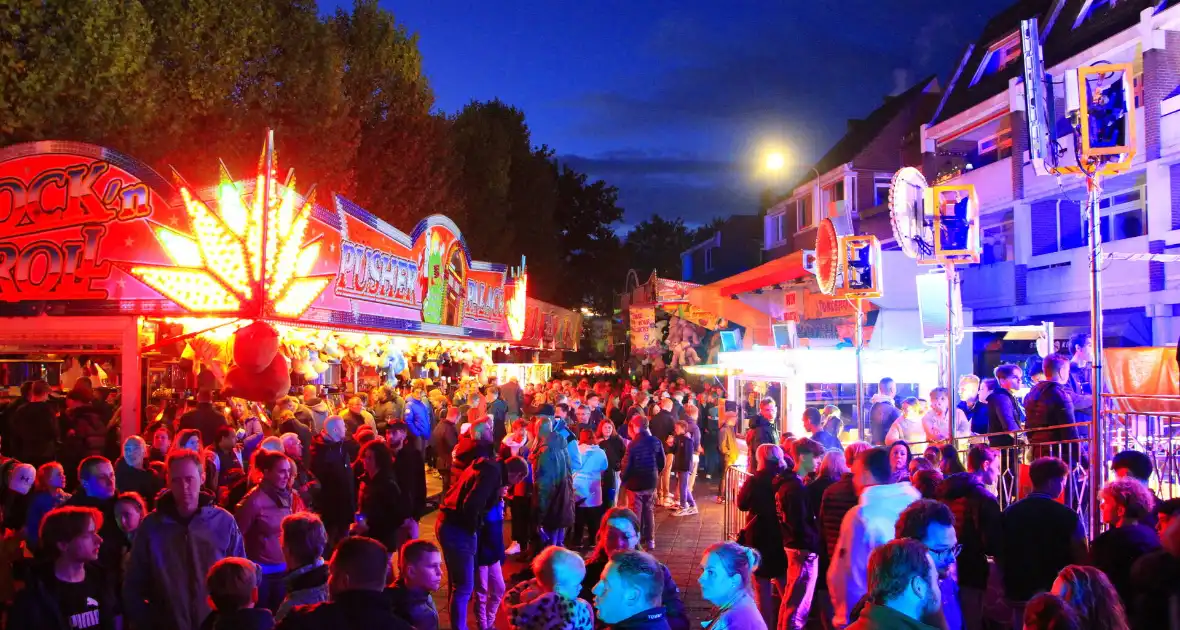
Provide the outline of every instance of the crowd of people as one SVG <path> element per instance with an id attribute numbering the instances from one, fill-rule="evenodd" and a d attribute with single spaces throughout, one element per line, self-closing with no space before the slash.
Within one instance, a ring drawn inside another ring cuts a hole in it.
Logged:
<path id="1" fill-rule="evenodd" d="M 697 516 L 696 477 L 717 479 L 737 455 L 736 419 L 718 407 L 724 391 L 694 391 L 683 382 L 641 383 L 570 381 L 442 384 L 419 380 L 343 398 L 336 405 L 312 385 L 267 407 L 201 390 L 190 400 L 147 407 L 141 431 L 120 442 L 118 398 L 81 375 L 66 392 L 33 380 L 0 413 L 1 476 L 0 513 L 4 529 L 0 597 L 8 627 L 113 628 L 316 628 L 377 622 L 382 627 L 438 628 L 433 594 L 448 577 L 451 628 L 491 628 L 499 617 L 517 628 L 596 627 L 689 629 L 689 616 L 668 568 L 653 558 L 655 509 L 681 517 Z M 759 559 L 751 550 L 734 545 L 713 548 L 703 560 L 719 627 L 743 628 L 755 600 L 743 596 Z M 515 554 L 528 568 L 506 582 L 503 562 Z M 437 509 L 433 541 L 422 538 L 418 522 Z M 443 492 L 427 496 L 427 477 L 439 476 Z"/>
<path id="2" fill-rule="evenodd" d="M 945 390 L 931 391 L 929 401 L 897 399 L 892 380 L 881 381 L 870 412 L 868 442 L 851 442 L 835 407 L 804 409 L 802 437 L 786 434 L 774 392 L 749 392 L 733 404 L 719 385 L 690 386 L 682 379 L 463 383 L 405 382 L 342 398 L 327 398 L 313 385 L 268 407 L 199 391 L 193 400 L 146 408 L 141 432 L 119 442 L 117 399 L 79 376 L 67 392 L 33 381 L 0 413 L 1 479 L 0 601 L 9 627 L 219 629 L 360 627 L 439 628 L 434 595 L 447 582 L 450 628 L 690 628 L 690 617 L 669 569 L 653 557 L 657 509 L 677 518 L 699 518 L 698 493 L 732 496 L 749 518 L 737 541 L 713 544 L 701 559 L 700 594 L 714 606 L 707 628 L 1016 628 L 1166 628 L 1180 560 L 1160 540 L 1180 505 L 1156 500 L 1146 485 L 1153 473 L 1149 458 L 1127 450 L 1113 461 L 1119 480 L 1103 487 L 1101 511 L 1109 530 L 1090 541 L 1074 507 L 1062 502 L 1076 466 L 1046 448 L 1028 466 L 1031 492 L 1002 510 L 994 490 L 1015 429 L 1046 426 L 1044 445 L 1077 430 L 1076 360 L 1053 356 L 1044 361 L 1044 379 L 1018 400 L 1022 375 L 1016 366 L 997 367 L 994 379 L 964 379 L 960 408 L 950 409 Z M 725 470 L 749 453 L 748 478 L 739 488 L 727 488 Z M 986 595 L 997 579 L 1003 584 L 1003 613 Z M 423 538 L 419 522 L 436 510 L 434 537 Z M 509 555 L 526 564 L 520 573 L 504 576 Z M 442 492 L 428 497 L 429 476 L 438 477 Z"/>

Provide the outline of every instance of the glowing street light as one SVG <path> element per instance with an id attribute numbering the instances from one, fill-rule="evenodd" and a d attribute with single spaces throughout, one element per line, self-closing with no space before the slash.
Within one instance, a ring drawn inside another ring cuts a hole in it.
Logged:
<path id="1" fill-rule="evenodd" d="M 774 172 L 781 171 L 786 166 L 786 160 L 784 155 L 780 152 L 772 152 L 767 155 L 765 164 L 766 170 Z"/>

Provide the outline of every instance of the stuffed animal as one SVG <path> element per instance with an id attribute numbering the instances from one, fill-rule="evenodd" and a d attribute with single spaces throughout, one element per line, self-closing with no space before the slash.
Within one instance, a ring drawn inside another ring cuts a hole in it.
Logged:
<path id="1" fill-rule="evenodd" d="M 273 327 L 263 322 L 255 322 L 234 332 L 233 355 L 235 364 L 226 375 L 227 393 L 231 396 L 269 404 L 289 393 L 291 382 L 287 359 L 279 352 L 279 335 Z"/>

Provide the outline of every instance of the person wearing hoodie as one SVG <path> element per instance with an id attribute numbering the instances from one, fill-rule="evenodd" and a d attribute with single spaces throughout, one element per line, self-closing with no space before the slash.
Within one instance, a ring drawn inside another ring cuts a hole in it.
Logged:
<path id="1" fill-rule="evenodd" d="M 206 578 L 206 586 L 213 610 L 201 625 L 201 630 L 271 630 L 276 623 L 270 609 L 256 607 L 259 597 L 259 570 L 254 564 L 244 559 L 231 557 L 222 559 L 213 565 Z"/>
<path id="2" fill-rule="evenodd" d="M 949 507 L 954 514 L 956 534 L 962 549 L 957 559 L 960 599 L 965 627 L 969 630 L 982 628 L 984 596 L 987 590 L 989 569 L 988 556 L 998 556 L 1002 550 L 1002 513 L 997 498 L 987 489 L 994 486 L 998 477 L 999 452 L 983 444 L 974 444 L 968 452 L 967 463 L 968 472 L 951 475 L 944 480 L 938 491 L 938 499 Z"/>
<path id="3" fill-rule="evenodd" d="M 328 568 L 323 559 L 324 551 L 327 545 L 327 534 L 321 519 L 313 513 L 302 512 L 285 516 L 281 524 L 281 546 L 286 565 L 292 568 L 286 575 L 284 582 L 286 596 L 275 612 L 275 620 L 280 621 L 296 606 L 310 605 L 328 601 Z"/>
<path id="4" fill-rule="evenodd" d="M 322 518 L 331 542 L 337 541 L 344 536 L 353 521 L 356 505 L 355 479 L 345 441 L 346 425 L 341 417 L 333 416 L 325 422 L 323 431 L 313 439 L 309 469 L 320 486 L 314 494 L 313 509 Z"/>
<path id="5" fill-rule="evenodd" d="M 852 479 L 859 496 L 858 505 L 848 512 L 842 522 L 837 543 L 827 575 L 829 591 L 835 612 L 833 620 L 837 628 L 848 625 L 852 608 L 867 592 L 866 580 L 869 557 L 873 550 L 892 540 L 895 535 L 895 524 L 901 512 L 909 505 L 920 498 L 920 494 L 908 482 L 890 483 L 892 472 L 888 452 L 885 448 L 875 447 L 860 453 L 852 467 Z"/>
<path id="6" fill-rule="evenodd" d="M 157 508 L 144 519 L 136 532 L 123 588 L 124 613 L 135 628 L 169 628 L 177 630 L 197 630 L 210 612 L 205 580 L 209 568 L 225 557 L 245 557 L 243 538 L 232 515 L 215 505 L 212 497 L 201 492 L 204 468 L 199 454 L 188 449 L 170 452 L 167 463 L 168 489 L 158 499 Z"/>
<path id="7" fill-rule="evenodd" d="M 543 546 L 550 544 L 560 545 L 564 543 L 566 528 L 573 527 L 575 503 L 572 474 L 578 467 L 570 461 L 564 437 L 551 426 L 557 420 L 542 417 L 538 432 L 538 448 L 530 454 L 530 463 L 535 474 L 535 489 L 532 502 L 532 512 L 538 525 Z"/>
<path id="8" fill-rule="evenodd" d="M 442 551 L 434 542 L 422 539 L 414 539 L 403 544 L 397 556 L 398 574 L 396 581 L 385 589 L 385 593 L 390 601 L 394 612 L 397 616 L 409 622 L 415 630 L 439 630 L 439 617 L 431 594 L 441 587 L 443 572 Z"/>
<path id="9" fill-rule="evenodd" d="M 780 628 L 787 630 L 801 630 L 807 621 L 815 591 L 818 574 L 819 555 L 822 544 L 815 511 L 804 481 L 815 469 L 818 463 L 817 454 L 822 455 L 824 447 L 809 438 L 802 438 L 791 444 L 792 455 L 785 458 L 785 466 L 779 480 L 775 496 L 777 515 L 787 560 L 787 574 L 782 590 L 782 602 L 779 612 Z"/>
<path id="10" fill-rule="evenodd" d="M 609 467 L 608 455 L 595 441 L 593 432 L 589 429 L 581 429 L 579 447 L 582 463 L 581 467 L 574 471 L 573 482 L 574 494 L 576 503 L 574 527 L 570 542 L 571 547 L 592 546 L 595 537 L 596 527 L 601 519 L 603 508 L 603 475 Z"/>
<path id="11" fill-rule="evenodd" d="M 65 507 L 55 509 L 46 514 L 42 527 L 44 550 L 43 558 L 23 579 L 26 585 L 16 596 L 8 612 L 8 629 L 67 630 L 77 628 L 112 630 L 117 627 L 117 598 L 114 580 L 94 562 L 98 559 L 101 538 L 96 534 L 104 516 L 94 508 Z"/>

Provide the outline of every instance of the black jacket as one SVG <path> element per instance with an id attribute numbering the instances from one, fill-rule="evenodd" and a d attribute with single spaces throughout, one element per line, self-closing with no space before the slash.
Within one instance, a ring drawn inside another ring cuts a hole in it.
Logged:
<path id="1" fill-rule="evenodd" d="M 1147 553 L 1136 560 L 1132 566 L 1130 576 L 1130 584 L 1132 601 L 1126 602 L 1128 615 L 1132 628 L 1136 630 L 1145 630 L 1159 628 L 1168 628 L 1170 623 L 1169 598 L 1180 596 L 1180 560 L 1163 549 Z"/>
<path id="2" fill-rule="evenodd" d="M 70 621 L 62 613 L 55 588 L 56 579 L 53 575 L 53 564 L 46 562 L 34 568 L 27 577 L 23 590 L 17 593 L 8 614 L 8 628 L 17 629 L 26 628 L 40 630 L 71 630 Z M 102 568 L 96 565 L 86 565 L 87 578 L 95 578 L 101 593 L 99 604 L 99 629 L 110 630 L 115 627 L 114 620 L 118 606 L 118 601 L 114 582 Z"/>
<path id="3" fill-rule="evenodd" d="M 472 464 L 458 481 L 453 484 L 440 505 L 440 518 L 448 524 L 456 525 L 473 534 L 477 533 L 487 513 L 500 498 L 500 491 L 505 483 L 501 464 L 488 458 L 483 458 Z"/>
<path id="4" fill-rule="evenodd" d="M 870 409 L 869 420 L 871 443 L 875 445 L 884 445 L 887 432 L 894 422 L 901 416 L 901 411 L 891 402 L 881 401 L 873 404 Z"/>
<path id="5" fill-rule="evenodd" d="M 1085 540 L 1085 531 L 1077 513 L 1052 497 L 1035 492 L 1008 506 L 1001 516 L 1003 548 L 997 558 L 1004 584 L 1005 596 L 1014 601 L 1029 601 L 1036 593 L 1049 591 L 1059 572 L 1066 566 L 1086 561 L 1075 556 L 1074 539 Z"/>
<path id="6" fill-rule="evenodd" d="M 374 630 L 413 630 L 412 626 L 404 620 L 394 614 L 388 598 L 383 592 L 353 590 L 336 595 L 332 601 L 308 606 L 298 606 L 287 615 L 277 626 L 277 630 L 351 630 L 355 629 Z"/>
<path id="7" fill-rule="evenodd" d="M 467 468 L 477 460 L 494 456 L 492 444 L 483 442 L 472 437 L 470 431 L 459 437 L 458 443 L 453 452 L 450 468 L 452 484 L 457 483 Z"/>
<path id="8" fill-rule="evenodd" d="M 402 619 L 410 623 L 415 630 L 438 630 L 439 626 L 438 613 L 430 592 L 406 587 L 403 581 L 399 578 L 393 586 L 387 587 L 384 591 L 392 606 L 393 612 Z"/>
<path id="9" fill-rule="evenodd" d="M 788 567 L 782 539 L 782 530 L 778 522 L 777 512 L 776 491 L 782 479 L 777 470 L 764 469 L 757 472 L 746 480 L 738 492 L 737 503 L 738 509 L 748 513 L 749 519 L 746 526 L 740 534 L 738 542 L 759 551 L 762 557 L 755 574 L 759 577 L 780 577 Z"/>
<path id="10" fill-rule="evenodd" d="M 963 547 L 957 560 L 959 585 L 986 590 L 989 570 L 987 556 L 996 556 L 1001 552 L 1003 531 L 1000 506 L 996 498 L 971 473 L 958 473 L 946 478 L 938 490 L 938 499 L 950 508 L 955 517 L 955 528 L 958 541 Z"/>
<path id="11" fill-rule="evenodd" d="M 770 421 L 759 415 L 751 419 L 751 427 L 746 434 L 746 439 L 748 447 L 748 470 L 752 473 L 757 471 L 757 451 L 759 446 L 763 444 L 776 444 L 778 437 L 777 429 L 772 425 Z"/>
<path id="12" fill-rule="evenodd" d="M 275 625 L 273 614 L 269 610 L 257 608 L 246 608 L 226 613 L 221 613 L 217 611 L 212 612 L 202 624 L 201 630 L 272 630 Z"/>
<path id="13" fill-rule="evenodd" d="M 852 475 L 848 473 L 823 491 L 818 516 L 819 529 L 825 549 L 823 556 L 830 560 L 834 556 L 840 532 L 841 525 L 845 515 L 858 504 L 858 497 L 852 479 Z"/>
<path id="14" fill-rule="evenodd" d="M 217 429 L 228 424 L 226 418 L 209 403 L 198 403 L 197 408 L 185 413 L 180 419 L 178 425 L 178 432 L 187 429 L 198 429 L 201 435 L 202 446 L 207 447 L 214 443 Z"/>
<path id="15" fill-rule="evenodd" d="M 995 433 L 1019 430 L 1023 414 L 1023 410 L 1013 394 L 1005 388 L 1000 387 L 989 395 L 987 404 L 988 416 L 987 433 Z M 1015 442 L 1015 436 L 1000 436 L 988 437 L 990 446 L 995 447 L 1013 446 Z"/>
<path id="16" fill-rule="evenodd" d="M 368 527 L 367 536 L 379 541 L 390 550 L 396 550 L 397 531 L 404 521 L 412 516 L 412 504 L 406 498 L 399 487 L 392 471 L 379 473 L 376 477 L 364 481 L 360 489 L 358 511 L 365 516 L 365 521 Z"/>
<path id="17" fill-rule="evenodd" d="M 674 441 L 672 449 L 673 460 L 672 471 L 679 473 L 686 473 L 692 469 L 692 459 L 695 452 L 693 437 L 687 433 L 682 435 L 674 436 Z"/>
<path id="18" fill-rule="evenodd" d="M 1076 422 L 1072 401 L 1064 386 L 1052 381 L 1044 381 L 1035 385 L 1025 398 L 1025 408 L 1027 416 L 1026 425 L 1029 443 L 1036 444 L 1076 439 L 1080 436 L 1077 427 L 1067 427 L 1059 429 L 1036 431 L 1032 430 L 1072 424 Z"/>
<path id="19" fill-rule="evenodd" d="M 622 461 L 626 452 L 626 446 L 620 437 L 616 434 L 612 434 L 610 438 L 600 442 L 599 445 L 607 456 L 608 464 L 607 468 L 602 474 L 602 487 L 604 491 L 609 490 L 614 490 L 616 486 L 616 474 L 621 468 Z"/>
<path id="20" fill-rule="evenodd" d="M 159 479 L 151 470 L 134 468 L 120 458 L 115 465 L 116 488 L 120 493 L 127 492 L 136 492 L 144 499 L 149 510 L 153 508 L 155 497 L 164 486 Z"/>
<path id="21" fill-rule="evenodd" d="M 10 418 L 10 429 L 13 439 L 12 446 L 5 444 L 5 451 L 9 452 L 16 459 L 35 466 L 51 461 L 55 458 L 59 439 L 59 424 L 57 415 L 49 402 L 27 402 L 17 409 Z"/>
<path id="22" fill-rule="evenodd" d="M 666 617 L 665 608 L 662 606 L 644 611 L 618 623 L 607 626 L 608 630 L 671 630 L 671 625 Z"/>
<path id="23" fill-rule="evenodd" d="M 298 419 L 289 419 L 279 424 L 279 430 L 280 434 L 287 433 L 293 433 L 298 436 L 302 449 L 303 464 L 307 465 L 310 461 L 311 446 L 313 435 L 311 429 Z"/>
<path id="24" fill-rule="evenodd" d="M 427 495 L 426 486 L 425 465 L 422 453 L 410 445 L 404 443 L 402 448 L 395 454 L 394 465 L 394 474 L 403 497 L 410 509 L 413 518 L 419 519 L 426 514 L 426 501 Z"/>
<path id="25" fill-rule="evenodd" d="M 452 465 L 452 452 L 458 442 L 458 431 L 455 423 L 443 419 L 438 422 L 431 435 L 431 441 L 436 457 L 436 468 L 440 473 L 447 474 L 443 471 L 449 471 Z"/>
<path id="26" fill-rule="evenodd" d="M 314 498 L 314 508 L 328 526 L 351 523 L 356 510 L 354 480 L 350 459 L 344 442 L 331 442 L 324 439 L 323 435 L 318 435 L 312 440 L 310 471 L 320 484 Z"/>
<path id="27" fill-rule="evenodd" d="M 782 474 L 775 493 L 777 515 L 784 548 L 819 553 L 822 546 L 815 515 L 811 507 L 808 494 L 803 482 L 794 471 L 790 470 Z"/>
<path id="28" fill-rule="evenodd" d="M 1136 524 L 1113 528 L 1101 534 L 1094 539 L 1090 547 L 1090 556 L 1091 564 L 1105 573 L 1127 607 L 1134 601 L 1135 592 L 1132 587 L 1131 575 L 1133 563 L 1141 557 L 1160 548 L 1160 542 L 1156 531 L 1148 525 Z"/>
<path id="29" fill-rule="evenodd" d="M 691 625 L 686 608 L 679 590 L 667 566 L 662 563 L 660 564 L 664 577 L 664 585 L 662 595 L 662 600 L 664 615 L 667 625 L 657 627 L 667 627 L 673 630 L 689 630 Z M 580 597 L 588 602 L 594 601 L 593 588 L 601 578 L 608 560 L 605 554 L 599 551 L 586 562 L 586 572 L 582 585 Z"/>
<path id="30" fill-rule="evenodd" d="M 659 476 L 665 465 L 664 449 L 659 439 L 649 433 L 644 433 L 637 437 L 627 448 L 621 463 L 621 481 L 624 487 L 633 492 L 651 491 L 657 488 Z"/>
<path id="31" fill-rule="evenodd" d="M 676 417 L 669 411 L 661 410 L 653 416 L 649 424 L 650 431 L 653 436 L 658 439 L 665 448 L 665 452 L 671 453 L 671 447 L 666 446 L 666 439 L 673 434 Z"/>

